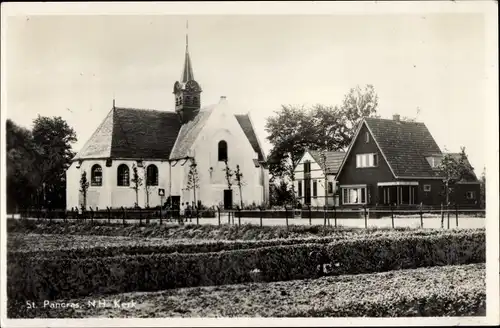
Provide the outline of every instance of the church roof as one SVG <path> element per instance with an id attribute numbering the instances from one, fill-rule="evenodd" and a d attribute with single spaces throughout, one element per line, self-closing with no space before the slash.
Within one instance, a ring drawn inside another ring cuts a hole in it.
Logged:
<path id="1" fill-rule="evenodd" d="M 156 159 L 175 159 L 190 156 L 189 151 L 206 122 L 215 105 L 203 108 L 191 121 L 182 125 L 177 114 L 172 111 L 162 111 L 147 109 L 125 108 L 116 108 L 112 109 L 90 138 L 74 158 L 74 160 L 98 158 Z M 259 161 L 265 161 L 265 157 L 248 114 L 235 116 L 253 148 L 258 154 Z"/>

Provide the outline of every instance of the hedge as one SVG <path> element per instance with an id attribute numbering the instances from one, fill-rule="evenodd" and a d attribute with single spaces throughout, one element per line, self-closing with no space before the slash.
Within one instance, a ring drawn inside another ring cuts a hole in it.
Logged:
<path id="1" fill-rule="evenodd" d="M 198 226 L 194 225 L 177 226 L 157 225 L 140 226 L 136 225 L 124 225 L 116 223 L 78 222 L 53 222 L 26 220 L 15 220 L 9 219 L 6 224 L 8 233 L 13 232 L 47 234 L 92 235 L 120 236 L 177 239 L 213 239 L 236 240 L 257 240 L 283 238 L 293 238 L 337 235 L 343 233 L 351 232 L 364 235 L 380 231 L 408 231 L 417 229 L 405 228 L 370 228 L 366 229 L 350 228 L 316 225 L 308 226 L 304 225 L 278 226 L 260 226 L 245 224 L 240 226 L 234 225 L 202 225 Z"/>
<path id="2" fill-rule="evenodd" d="M 79 259 L 59 258 L 49 259 L 28 257 L 9 262 L 7 269 L 7 290 L 9 299 L 32 300 L 67 298 L 135 291 L 151 291 L 175 288 L 214 285 L 221 285 L 254 281 L 253 269 L 260 270 L 260 279 L 267 282 L 284 280 L 314 278 L 324 275 L 357 274 L 422 267 L 485 262 L 485 234 L 481 232 L 467 234 L 457 234 L 425 236 L 396 236 L 367 239 L 348 239 L 326 244 L 306 244 L 264 247 L 253 249 L 226 251 L 215 253 L 182 254 L 178 253 L 108 257 L 99 257 Z"/>
<path id="3" fill-rule="evenodd" d="M 119 299 L 123 302 L 133 301 L 142 306 L 128 309 L 118 309 L 87 306 L 88 301 L 94 301 L 94 297 L 69 300 L 65 302 L 79 305 L 79 309 L 68 308 L 56 309 L 39 307 L 35 310 L 28 310 L 24 304 L 8 303 L 8 317 L 42 317 L 63 318 L 106 317 L 239 317 L 247 316 L 260 317 L 360 317 L 465 316 L 485 315 L 485 264 L 480 264 L 436 267 L 380 273 L 323 277 L 315 280 L 297 280 L 267 283 L 253 283 L 193 288 L 184 288 L 166 291 L 146 293 L 115 294 L 106 299 Z"/>
<path id="4" fill-rule="evenodd" d="M 95 240 L 95 236 L 87 238 L 80 238 L 83 236 L 51 235 L 33 235 L 17 234 L 9 237 L 8 246 L 15 244 L 22 241 L 30 246 L 33 244 L 32 240 L 37 240 L 36 248 L 27 250 L 17 250 L 9 249 L 7 257 L 11 262 L 23 257 L 53 258 L 58 257 L 81 259 L 91 257 L 106 257 L 122 255 L 142 255 L 156 253 L 197 253 L 218 252 L 228 250 L 249 249 L 274 246 L 279 246 L 305 244 L 326 244 L 345 239 L 361 238 L 366 239 L 395 236 L 425 236 L 459 234 L 467 234 L 474 230 L 463 231 L 459 230 L 426 230 L 388 231 L 375 231 L 369 234 L 340 233 L 336 236 L 307 238 L 278 239 L 247 241 L 231 241 L 219 240 L 190 242 L 190 240 L 184 240 L 180 243 L 172 243 L 172 241 L 157 239 L 125 239 L 113 237 L 108 237 L 103 240 Z M 45 246 L 43 240 L 49 236 L 49 245 Z M 61 247 L 57 247 L 59 238 Z M 68 248 L 67 244 L 76 245 Z M 73 237 L 78 237 L 75 241 Z"/>

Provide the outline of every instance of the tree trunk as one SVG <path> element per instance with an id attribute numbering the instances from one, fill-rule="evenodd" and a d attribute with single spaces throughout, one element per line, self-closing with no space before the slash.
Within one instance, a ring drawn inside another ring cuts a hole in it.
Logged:
<path id="1" fill-rule="evenodd" d="M 194 205 L 197 206 L 196 192 L 196 188 L 194 186 L 193 189 L 193 193 Z"/>
<path id="2" fill-rule="evenodd" d="M 243 205 L 242 192 L 242 188 L 240 183 L 239 187 L 240 197 L 240 203 L 241 209 L 243 209 Z"/>

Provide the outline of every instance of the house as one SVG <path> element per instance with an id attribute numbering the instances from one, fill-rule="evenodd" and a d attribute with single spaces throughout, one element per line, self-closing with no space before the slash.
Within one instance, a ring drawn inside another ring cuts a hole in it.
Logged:
<path id="1" fill-rule="evenodd" d="M 331 205 L 339 205 L 339 200 L 336 191 L 336 176 L 340 166 L 345 156 L 345 152 L 340 152 L 330 151 L 324 152 L 324 158 L 321 152 L 314 150 L 306 150 L 299 162 L 294 171 L 295 177 L 294 186 L 297 193 L 297 198 L 302 205 L 318 206 Z"/>
<path id="2" fill-rule="evenodd" d="M 343 161 L 340 166 L 337 179 L 339 186 L 340 204 L 344 206 L 407 205 L 414 205 L 421 204 L 433 206 L 439 206 L 445 202 L 443 179 L 440 175 L 438 168 L 440 161 L 444 156 L 431 134 L 424 123 L 401 121 L 399 115 L 394 115 L 392 120 L 376 118 L 366 118 L 360 123 Z M 479 182 L 475 176 L 468 181 L 462 181 L 457 184 L 450 202 L 460 204 L 475 205 L 479 203 Z"/>
<path id="3" fill-rule="evenodd" d="M 86 206 L 93 208 L 147 206 L 153 207 L 164 203 L 168 199 L 175 206 L 181 203 L 200 202 L 207 206 L 220 205 L 228 208 L 240 203 L 239 189 L 231 177 L 232 185 L 229 189 L 225 169 L 235 171 L 238 166 L 242 175 L 243 184 L 241 190 L 244 203 L 262 204 L 268 201 L 269 177 L 265 154 L 255 131 L 250 115 L 238 113 L 224 96 L 215 105 L 201 106 L 201 87 L 195 79 L 186 40 L 185 60 L 181 80 L 174 83 L 173 91 L 174 97 L 173 110 L 158 110 L 116 107 L 114 100 L 112 109 L 75 157 L 67 172 L 67 208 L 82 206 L 83 194 L 80 190 L 81 173 L 86 172 L 90 185 L 86 194 Z M 190 169 L 195 167 L 199 180 L 199 188 L 189 188 Z M 134 179 L 134 169 L 143 182 L 136 193 Z"/>

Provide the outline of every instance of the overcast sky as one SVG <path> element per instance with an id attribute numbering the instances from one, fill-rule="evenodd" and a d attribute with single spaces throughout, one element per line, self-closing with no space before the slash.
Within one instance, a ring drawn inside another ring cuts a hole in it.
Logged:
<path id="1" fill-rule="evenodd" d="M 215 104 L 223 94 L 239 112 L 250 112 L 260 138 L 266 150 L 270 149 L 264 128 L 266 118 L 283 104 L 314 104 L 339 105 L 349 89 L 357 85 L 373 84 L 379 97 L 379 115 L 389 119 L 394 113 L 415 117 L 417 106 L 421 110 L 417 120 L 425 123 L 441 148 L 459 152 L 460 146 L 465 146 L 477 174 L 481 173 L 486 161 L 485 157 L 486 79 L 484 20 L 481 14 L 452 13 L 453 14 L 252 16 L 138 15 L 116 16 L 20 16 L 8 18 L 6 32 L 7 116 L 19 124 L 29 127 L 38 114 L 49 116 L 62 116 L 76 131 L 78 140 L 74 150 L 79 150 L 111 109 L 114 93 L 117 106 L 173 110 L 172 84 L 180 78 L 184 56 L 186 19 L 189 20 L 189 47 L 196 80 L 202 85 L 202 105 Z"/>

